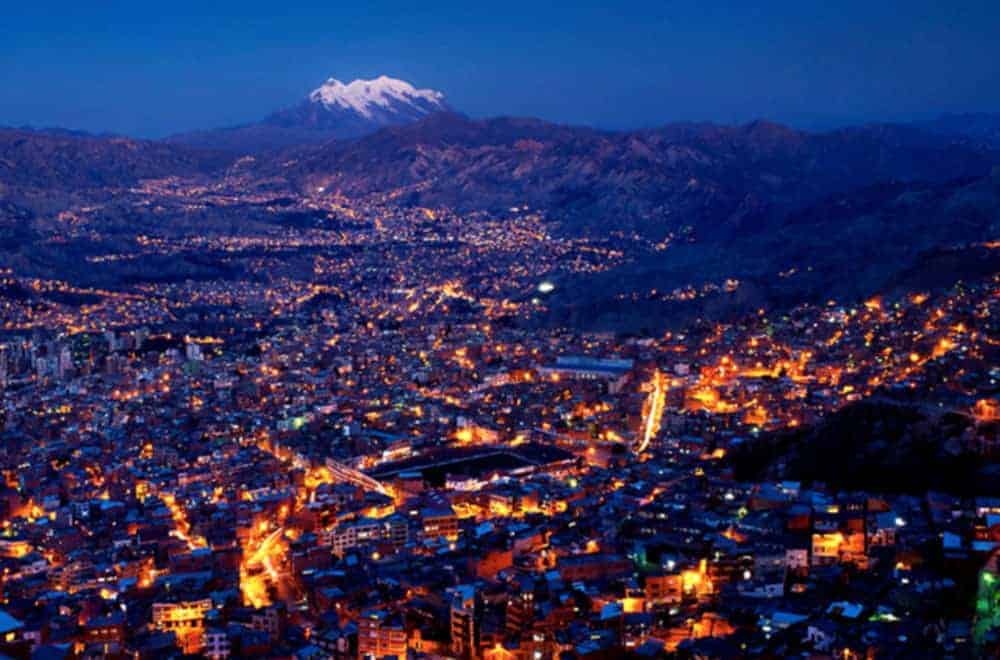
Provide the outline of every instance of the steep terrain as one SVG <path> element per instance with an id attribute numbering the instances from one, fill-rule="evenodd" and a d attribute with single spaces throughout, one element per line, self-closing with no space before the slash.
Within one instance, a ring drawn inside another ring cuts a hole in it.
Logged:
<path id="1" fill-rule="evenodd" d="M 995 151 L 954 144 L 950 139 L 905 127 L 873 126 L 820 134 L 805 133 L 762 121 L 735 127 L 709 125 L 674 125 L 651 131 L 611 133 L 555 125 L 536 120 L 504 118 L 478 121 L 448 113 L 437 113 L 415 124 L 385 130 L 359 140 L 298 149 L 262 162 L 259 175 L 282 178 L 301 190 L 337 190 L 352 195 L 398 191 L 402 203 L 469 209 L 500 209 L 523 204 L 540 209 L 573 232 L 635 231 L 657 239 L 690 225 L 702 239 L 715 234 L 734 235 L 777 215 L 811 204 L 830 195 L 885 181 L 941 181 L 986 175 L 1000 157 Z"/>
<path id="2" fill-rule="evenodd" d="M 836 490 L 874 490 L 922 495 L 930 489 L 959 494 L 998 494 L 997 463 L 988 459 L 962 450 L 959 440 L 973 424 L 968 417 L 956 413 L 932 414 L 919 402 L 906 402 L 880 399 L 852 404 L 814 426 L 776 433 L 758 443 L 751 443 L 730 458 L 739 478 L 747 480 L 765 478 L 801 480 L 809 484 L 824 483 Z M 981 431 L 996 437 L 996 423 Z"/>
<path id="3" fill-rule="evenodd" d="M 912 182 L 880 184 L 825 198 L 803 209 L 770 220 L 747 232 L 715 240 L 679 241 L 665 251 L 605 273 L 557 282 L 562 294 L 551 299 L 555 322 L 619 329 L 638 330 L 665 322 L 679 326 L 698 318 L 734 317 L 761 308 L 780 308 L 803 301 L 852 300 L 880 291 L 894 293 L 945 288 L 960 280 L 976 280 L 1000 271 L 1000 258 L 996 249 L 983 245 L 1000 235 L 1000 174 L 982 178 L 941 183 Z M 721 282 L 729 278 L 740 283 L 735 292 L 721 292 L 687 301 L 662 301 L 643 294 L 637 301 L 624 294 L 669 291 L 692 283 Z"/>
<path id="4" fill-rule="evenodd" d="M 76 204 L 109 199 L 114 195 L 147 179 L 158 179 L 166 177 L 211 177 L 220 175 L 232 161 L 231 156 L 217 152 L 158 142 L 118 137 L 94 136 L 58 131 L 39 131 L 0 128 L 0 218 L 35 214 L 54 215 Z"/>

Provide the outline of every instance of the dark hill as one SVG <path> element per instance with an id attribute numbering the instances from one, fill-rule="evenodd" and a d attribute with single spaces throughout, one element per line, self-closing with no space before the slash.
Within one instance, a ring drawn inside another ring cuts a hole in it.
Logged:
<path id="1" fill-rule="evenodd" d="M 949 442 L 960 437 L 972 424 L 968 418 L 959 414 L 930 415 L 918 406 L 879 401 L 853 403 L 813 427 L 779 434 L 748 447 L 732 456 L 738 479 L 777 478 L 800 480 L 807 483 L 822 482 L 836 490 L 847 491 L 898 492 L 920 494 L 935 490 L 958 494 L 1000 494 L 1000 484 L 993 478 L 995 465 L 980 456 L 958 450 L 960 444 Z"/>
<path id="2" fill-rule="evenodd" d="M 102 137 L 9 129 L 0 129 L 0 181 L 7 185 L 52 189 L 72 189 L 131 185 L 142 179 L 170 176 L 187 176 L 212 173 L 229 163 L 230 158 L 216 153 L 156 142 L 117 137 Z"/>

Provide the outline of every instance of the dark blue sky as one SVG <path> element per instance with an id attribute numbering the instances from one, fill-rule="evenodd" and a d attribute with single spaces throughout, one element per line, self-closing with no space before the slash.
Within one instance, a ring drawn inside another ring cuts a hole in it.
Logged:
<path id="1" fill-rule="evenodd" d="M 385 2 L 377 0 L 315 2 L 240 0 L 92 2 L 6 2 L 0 44 L 0 124 L 54 126 L 155 137 L 181 131 L 249 122 L 294 102 L 330 75 L 345 80 L 384 73 L 443 91 L 455 108 L 474 116 L 513 114 L 612 128 L 644 127 L 687 118 L 730 122 L 762 117 L 804 125 L 823 125 L 842 121 L 915 118 L 960 111 L 1000 111 L 1000 0 L 875 0 L 670 1 L 551 4 L 544 1 Z"/>

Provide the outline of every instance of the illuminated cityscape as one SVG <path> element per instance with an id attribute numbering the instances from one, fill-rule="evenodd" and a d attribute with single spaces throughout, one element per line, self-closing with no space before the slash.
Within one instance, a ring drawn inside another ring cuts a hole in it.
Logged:
<path id="1" fill-rule="evenodd" d="M 349 207 L 357 228 L 190 240 L 141 235 L 127 251 L 101 257 L 119 261 L 205 250 L 251 260 L 268 281 L 188 281 L 105 290 L 7 274 L 6 283 L 48 296 L 45 304 L 9 298 L 3 351 L 5 516 L 3 538 L 6 606 L 20 617 L 19 638 L 68 643 L 76 654 L 103 644 L 155 656 L 167 648 L 214 657 L 290 652 L 306 646 L 332 657 L 423 654 L 483 658 L 552 657 L 568 652 L 683 652 L 700 640 L 724 639 L 744 651 L 786 646 L 804 626 L 820 649 L 830 628 L 845 629 L 826 650 L 858 656 L 874 636 L 923 624 L 911 600 L 946 608 L 957 587 L 935 579 L 928 563 L 989 547 L 998 499 L 882 493 L 799 483 L 775 470 L 743 475 L 756 447 L 789 441 L 853 405 L 901 405 L 917 392 L 930 415 L 960 424 L 955 453 L 988 456 L 997 452 L 995 387 L 1000 281 L 996 276 L 943 291 L 804 305 L 639 338 L 539 324 L 564 275 L 612 268 L 627 254 L 655 247 L 552 238 L 536 214 L 519 210 L 504 218 L 377 205 Z M 287 250 L 313 255 L 307 279 L 282 275 Z M 85 296 L 86 304 L 59 303 L 55 294 Z M 992 596 L 986 567 L 978 607 Z M 318 197 L 309 207 L 345 204 Z M 434 257 L 436 240 L 453 246 Z"/>
<path id="2" fill-rule="evenodd" d="M 204 7 L 133 8 L 126 22 L 104 7 L 53 7 L 40 26 L 31 4 L 10 11 L 12 57 L 0 58 L 0 95 L 0 659 L 556 660 L 786 658 L 1000 658 L 1000 115 L 962 110 L 1000 100 L 995 8 L 837 6 L 842 18 L 812 8 L 660 7 L 648 2 L 614 8 L 388 6 L 376 0 L 358 6 Z M 30 85 L 19 71 L 53 51 L 69 73 Z M 296 100 L 286 93 L 319 69 L 324 77 Z M 397 66 L 421 84 L 380 74 Z M 114 90 L 113 108 L 95 90 Z"/>

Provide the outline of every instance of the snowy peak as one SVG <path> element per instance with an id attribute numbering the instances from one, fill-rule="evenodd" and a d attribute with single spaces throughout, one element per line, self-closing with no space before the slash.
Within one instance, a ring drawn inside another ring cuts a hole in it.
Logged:
<path id="1" fill-rule="evenodd" d="M 385 127 L 402 126 L 418 121 L 431 114 L 450 110 L 441 92 L 429 89 L 418 89 L 408 82 L 383 75 L 372 80 L 354 80 L 346 84 L 332 77 L 294 105 L 278 110 L 258 122 L 230 128 L 199 132 L 173 137 L 175 142 L 240 153 L 249 153 L 280 149 L 291 146 L 324 142 L 334 139 L 352 139 L 373 133 Z"/>
<path id="2" fill-rule="evenodd" d="M 418 89 L 406 81 L 395 79 L 384 75 L 372 80 L 357 79 L 345 84 L 332 77 L 309 95 L 309 100 L 315 103 L 319 103 L 329 109 L 337 108 L 354 112 L 367 119 L 371 120 L 384 113 L 423 114 L 446 109 L 443 93 L 429 89 Z"/>
<path id="3" fill-rule="evenodd" d="M 417 121 L 432 113 L 448 110 L 442 93 L 429 89 L 418 89 L 408 82 L 384 76 L 371 80 L 355 80 L 346 84 L 332 77 L 312 92 L 298 105 L 278 112 L 265 119 L 264 124 L 278 127 L 285 131 L 308 132 L 317 137 L 352 138 L 371 133 L 383 127 L 403 125 Z"/>

